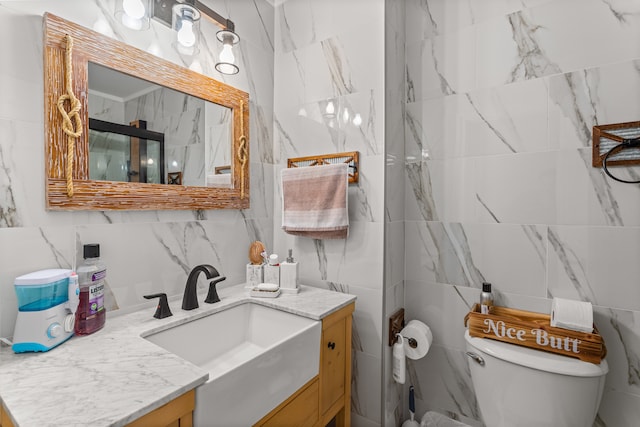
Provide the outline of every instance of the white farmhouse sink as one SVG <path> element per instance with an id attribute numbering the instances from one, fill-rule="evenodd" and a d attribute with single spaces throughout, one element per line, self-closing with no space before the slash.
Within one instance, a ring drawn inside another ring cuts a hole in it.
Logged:
<path id="1" fill-rule="evenodd" d="M 321 322 L 249 302 L 149 335 L 145 339 L 209 371 L 209 380 L 196 389 L 196 405 L 194 415 L 194 426 L 246 427 L 254 424 L 303 385 L 318 374 L 320 346 Z"/>

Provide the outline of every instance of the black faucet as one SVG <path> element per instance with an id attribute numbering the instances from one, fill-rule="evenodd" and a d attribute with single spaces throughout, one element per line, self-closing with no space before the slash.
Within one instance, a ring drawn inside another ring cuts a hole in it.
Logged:
<path id="1" fill-rule="evenodd" d="M 159 319 L 165 318 L 173 315 L 169 306 L 167 297 L 166 293 L 157 293 L 159 294 L 146 295 L 142 296 L 146 299 L 160 298 L 157 307 L 156 311 L 153 317 Z"/>
<path id="2" fill-rule="evenodd" d="M 191 310 L 199 307 L 197 296 L 197 280 L 200 272 L 204 272 L 207 279 L 213 279 L 220 276 L 217 270 L 213 266 L 206 264 L 200 265 L 193 268 L 188 277 L 185 288 L 182 305 L 182 310 Z M 213 291 L 215 294 L 215 284 L 226 279 L 226 277 L 222 277 L 211 282 L 210 285 L 209 294 L 211 294 L 211 287 L 213 287 Z M 212 301 L 212 299 L 208 297 L 206 302 L 215 302 L 219 301 L 216 294 L 217 301 Z"/>

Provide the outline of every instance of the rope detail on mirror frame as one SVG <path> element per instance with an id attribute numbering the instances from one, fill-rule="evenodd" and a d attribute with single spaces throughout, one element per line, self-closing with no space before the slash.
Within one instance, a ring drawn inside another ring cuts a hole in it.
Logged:
<path id="1" fill-rule="evenodd" d="M 244 133 L 244 102 L 240 102 L 240 126 L 242 134 L 240 137 L 240 143 L 237 154 L 241 164 L 241 193 L 240 198 L 243 199 L 245 198 L 245 166 L 247 162 L 247 139 Z"/>
<path id="2" fill-rule="evenodd" d="M 73 175 L 75 140 L 81 136 L 82 132 L 82 124 L 79 112 L 81 108 L 81 104 L 74 94 L 72 86 L 73 81 L 72 76 L 72 61 L 73 39 L 69 34 L 65 34 L 65 41 L 66 46 L 65 53 L 65 82 L 66 94 L 61 95 L 57 102 L 57 107 L 63 119 L 62 129 L 67 136 L 66 174 L 67 195 L 72 198 L 74 193 L 73 184 Z M 68 100 L 71 108 L 68 114 L 64 107 L 64 103 Z"/>

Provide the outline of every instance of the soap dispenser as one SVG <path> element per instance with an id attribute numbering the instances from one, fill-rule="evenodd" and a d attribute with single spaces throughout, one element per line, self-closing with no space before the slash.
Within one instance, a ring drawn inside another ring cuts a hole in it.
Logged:
<path id="1" fill-rule="evenodd" d="M 289 293 L 296 294 L 299 292 L 298 275 L 298 263 L 294 259 L 292 255 L 292 249 L 289 248 L 288 255 L 285 262 L 280 263 L 280 288 L 283 293 Z"/>

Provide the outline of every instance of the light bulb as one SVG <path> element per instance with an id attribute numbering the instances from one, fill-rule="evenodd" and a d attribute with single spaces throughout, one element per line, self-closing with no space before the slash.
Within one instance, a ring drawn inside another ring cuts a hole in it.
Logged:
<path id="1" fill-rule="evenodd" d="M 180 44 L 185 47 L 190 47 L 194 46 L 196 39 L 195 35 L 193 31 L 193 22 L 185 19 L 182 23 L 181 27 L 177 34 L 177 39 Z"/>
<path id="2" fill-rule="evenodd" d="M 122 6 L 125 13 L 130 17 L 136 20 L 142 19 L 145 15 L 146 11 L 144 5 L 141 0 L 123 0 Z"/>
<path id="3" fill-rule="evenodd" d="M 154 162 L 153 158 L 149 158 L 147 161 L 148 166 L 149 165 L 153 165 L 154 163 Z"/>
<path id="4" fill-rule="evenodd" d="M 353 124 L 356 126 L 360 126 L 362 123 L 362 118 L 360 114 L 358 112 L 353 119 Z"/>
<path id="5" fill-rule="evenodd" d="M 335 112 L 335 107 L 332 101 L 329 101 L 327 104 L 325 111 L 326 111 L 326 114 L 331 115 L 333 115 Z"/>
<path id="6" fill-rule="evenodd" d="M 219 57 L 220 58 L 220 62 L 232 64 L 235 62 L 235 57 L 232 50 L 232 45 L 227 43 L 225 43 Z"/>
<path id="7" fill-rule="evenodd" d="M 349 121 L 350 115 L 349 111 L 346 107 L 343 112 L 343 120 L 346 124 Z"/>

